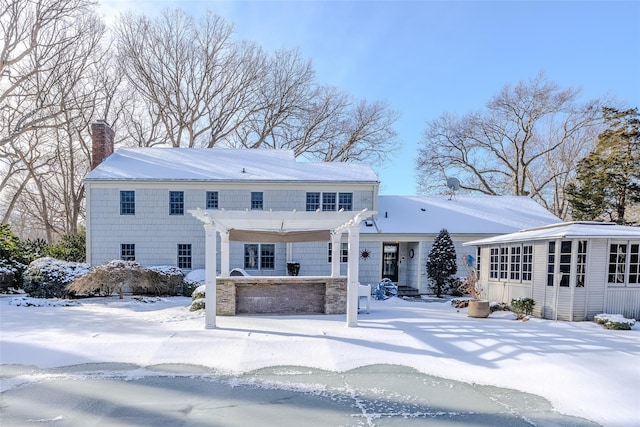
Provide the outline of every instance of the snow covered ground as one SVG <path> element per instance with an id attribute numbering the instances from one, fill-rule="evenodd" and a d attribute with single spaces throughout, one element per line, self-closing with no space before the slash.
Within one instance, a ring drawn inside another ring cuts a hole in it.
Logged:
<path id="1" fill-rule="evenodd" d="M 0 362 L 4 365 L 33 365 L 43 369 L 93 363 L 128 363 L 143 366 L 184 363 L 203 366 L 224 374 L 242 374 L 261 368 L 277 366 L 299 366 L 336 371 L 377 364 L 393 364 L 411 367 L 423 373 L 466 382 L 505 387 L 539 395 L 549 400 L 559 412 L 592 420 L 606 426 L 630 426 L 640 424 L 640 323 L 630 331 L 613 331 L 591 322 L 556 322 L 538 319 L 520 322 L 509 312 L 495 312 L 487 319 L 473 319 L 445 302 L 419 302 L 394 299 L 372 302 L 371 314 L 360 313 L 358 328 L 346 328 L 344 315 L 217 317 L 217 329 L 204 330 L 204 313 L 193 313 L 188 310 L 190 300 L 182 297 L 155 299 L 114 298 L 81 300 L 78 305 L 66 305 L 53 301 L 30 306 L 34 301 L 23 297 L 5 296 L 0 299 Z M 2 380 L 2 391 L 36 379 L 22 375 Z"/>

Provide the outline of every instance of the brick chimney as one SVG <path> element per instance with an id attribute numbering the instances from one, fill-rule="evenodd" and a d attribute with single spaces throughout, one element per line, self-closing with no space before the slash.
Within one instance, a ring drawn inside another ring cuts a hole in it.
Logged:
<path id="1" fill-rule="evenodd" d="M 98 120 L 91 125 L 92 137 L 92 147 L 91 170 L 95 169 L 103 160 L 113 153 L 114 149 L 114 136 L 115 134 L 108 123 L 104 120 Z"/>

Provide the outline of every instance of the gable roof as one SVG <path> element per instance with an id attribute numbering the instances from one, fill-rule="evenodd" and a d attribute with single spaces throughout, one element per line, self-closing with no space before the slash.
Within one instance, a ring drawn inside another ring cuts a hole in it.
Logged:
<path id="1" fill-rule="evenodd" d="M 547 226 L 522 230 L 514 233 L 468 242 L 467 245 L 479 245 L 541 240 L 570 239 L 578 238 L 625 239 L 640 239 L 640 227 L 628 226 L 624 226 L 613 223 L 591 222 L 566 222 L 562 223 L 558 223 Z"/>
<path id="2" fill-rule="evenodd" d="M 221 149 L 217 148 L 207 149 L 185 148 L 121 148 L 86 175 L 85 181 L 212 181 L 221 182 L 225 181 L 280 182 L 292 181 L 307 182 L 345 182 L 378 183 L 378 177 L 369 165 L 358 163 L 322 162 L 312 162 L 296 161 L 293 150 L 261 149 Z"/>
<path id="3" fill-rule="evenodd" d="M 451 234 L 500 234 L 511 233 L 518 230 L 560 222 L 561 220 L 529 197 L 521 196 L 456 196 L 450 199 L 446 196 L 384 196 L 379 196 L 378 217 L 373 225 L 371 220 L 362 226 L 362 233 L 374 233 L 381 232 L 387 234 L 437 234 L 443 227 Z"/>

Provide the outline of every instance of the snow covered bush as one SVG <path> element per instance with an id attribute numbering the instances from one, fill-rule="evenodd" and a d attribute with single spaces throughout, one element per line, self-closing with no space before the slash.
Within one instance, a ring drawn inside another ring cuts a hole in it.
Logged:
<path id="1" fill-rule="evenodd" d="M 182 295 L 186 297 L 192 297 L 193 293 L 199 286 L 204 284 L 204 278 L 205 270 L 193 270 L 184 277 L 182 284 Z"/>
<path id="2" fill-rule="evenodd" d="M 205 305 L 206 287 L 205 285 L 200 285 L 193 291 L 192 298 L 192 302 L 190 307 L 190 311 L 195 311 L 205 309 Z"/>
<path id="3" fill-rule="evenodd" d="M 531 298 L 522 297 L 512 298 L 511 305 L 511 310 L 516 316 L 518 320 L 521 320 L 528 316 L 532 314 L 535 301 Z"/>
<path id="4" fill-rule="evenodd" d="M 67 289 L 79 294 L 109 296 L 116 292 L 122 299 L 124 292 L 145 295 L 176 295 L 184 274 L 176 267 L 166 266 L 145 268 L 136 261 L 113 260 L 106 264 L 95 267 L 90 273 L 76 280 Z"/>
<path id="5" fill-rule="evenodd" d="M 612 314 L 602 313 L 594 316 L 594 321 L 608 329 L 617 330 L 630 330 L 635 324 L 635 319 L 628 319 L 623 316 L 619 314 Z"/>
<path id="6" fill-rule="evenodd" d="M 145 269 L 142 274 L 142 280 L 133 283 L 131 291 L 135 294 L 160 296 L 158 295 L 176 295 L 179 293 L 184 276 L 183 271 L 174 266 L 152 266 Z"/>
<path id="7" fill-rule="evenodd" d="M 23 288 L 30 296 L 40 298 L 51 298 L 55 297 L 59 298 L 67 296 L 70 292 L 66 287 L 73 281 L 84 276 L 89 272 L 90 268 L 89 264 L 63 261 L 52 258 L 40 258 L 30 263 L 23 276 Z"/>

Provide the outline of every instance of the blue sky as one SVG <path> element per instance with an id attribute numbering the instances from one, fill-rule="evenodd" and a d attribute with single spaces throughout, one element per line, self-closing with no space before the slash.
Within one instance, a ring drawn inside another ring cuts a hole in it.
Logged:
<path id="1" fill-rule="evenodd" d="M 101 0 L 106 17 L 129 10 L 153 13 L 165 7 L 180 7 L 196 15 L 208 9 L 234 24 L 237 38 L 255 41 L 268 50 L 299 47 L 304 56 L 312 60 L 319 82 L 347 90 L 358 98 L 387 101 L 403 115 L 395 127 L 404 147 L 387 165 L 376 169 L 381 180 L 381 194 L 416 194 L 415 161 L 420 139 L 427 122 L 445 112 L 464 113 L 479 109 L 506 84 L 531 79 L 541 71 L 564 88 L 581 88 L 583 100 L 603 96 L 614 96 L 626 107 L 640 107 L 640 1 L 447 1 L 247 1 Z"/>

